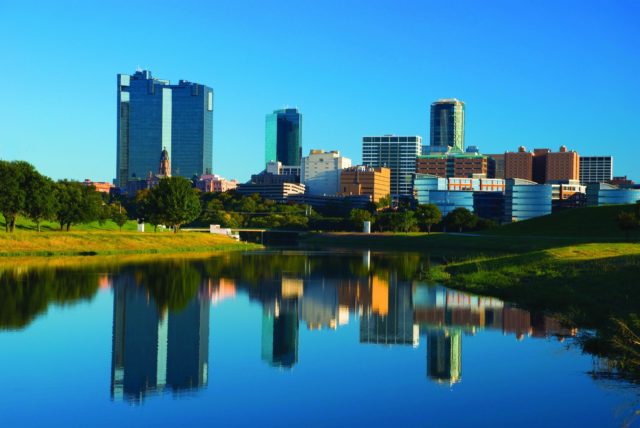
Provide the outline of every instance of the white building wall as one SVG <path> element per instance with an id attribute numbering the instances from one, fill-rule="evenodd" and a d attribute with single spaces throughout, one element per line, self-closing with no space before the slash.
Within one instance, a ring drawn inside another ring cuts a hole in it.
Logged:
<path id="1" fill-rule="evenodd" d="M 302 159 L 301 182 L 305 184 L 308 194 L 313 195 L 335 195 L 339 190 L 339 186 L 340 170 L 351 166 L 351 159 L 340 156 L 339 151 L 326 152 L 319 150 L 312 150 L 310 154 Z"/>

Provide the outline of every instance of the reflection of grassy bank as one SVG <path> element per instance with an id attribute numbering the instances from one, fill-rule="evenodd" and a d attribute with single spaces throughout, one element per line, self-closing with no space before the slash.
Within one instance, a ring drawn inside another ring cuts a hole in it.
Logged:
<path id="1" fill-rule="evenodd" d="M 261 247 L 254 244 L 240 243 L 226 237 L 204 233 L 148 233 L 95 231 L 45 232 L 17 231 L 12 234 L 0 234 L 0 256 L 40 256 L 63 255 L 126 254 L 193 252 L 236 250 L 252 249 Z"/>
<path id="2" fill-rule="evenodd" d="M 448 286 L 476 293 L 494 296 L 517 303 L 525 308 L 552 312 L 569 324 L 594 330 L 596 334 L 583 337 L 582 345 L 585 351 L 610 358 L 615 364 L 615 369 L 628 379 L 640 382 L 640 321 L 638 315 L 640 311 L 640 244 L 584 244 L 531 252 L 523 254 L 491 258 L 481 258 L 440 266 L 432 270 L 432 277 L 443 281 Z"/>

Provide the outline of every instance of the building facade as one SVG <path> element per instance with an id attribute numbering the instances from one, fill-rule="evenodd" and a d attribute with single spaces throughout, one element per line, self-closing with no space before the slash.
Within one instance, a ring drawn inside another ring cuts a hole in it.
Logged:
<path id="1" fill-rule="evenodd" d="M 430 145 L 432 148 L 437 147 L 441 147 L 445 149 L 452 148 L 456 148 L 461 151 L 464 151 L 464 125 L 465 107 L 464 102 L 458 100 L 454 99 L 441 99 L 431 104 L 430 117 Z"/>
<path id="2" fill-rule="evenodd" d="M 490 178 L 494 178 L 505 179 L 505 154 L 488 154 L 487 157 L 488 164 L 487 165 L 488 168 L 487 175 Z"/>
<path id="3" fill-rule="evenodd" d="M 475 175 L 487 175 L 488 171 L 488 158 L 478 153 L 462 153 L 453 151 L 448 153 L 424 155 L 416 157 L 416 173 L 434 175 L 447 178 L 452 177 L 472 177 Z"/>
<path id="4" fill-rule="evenodd" d="M 622 188 L 610 184 L 602 183 L 591 183 L 586 186 L 587 204 L 589 206 L 597 206 L 615 204 L 633 204 L 640 201 L 640 189 Z"/>
<path id="5" fill-rule="evenodd" d="M 200 176 L 196 184 L 196 187 L 203 192 L 224 192 L 236 189 L 238 185 L 237 180 L 228 180 L 218 175 L 212 174 L 206 174 Z"/>
<path id="6" fill-rule="evenodd" d="M 144 179 L 150 171 L 156 171 L 156 155 L 165 148 L 171 157 L 172 174 L 189 178 L 211 172 L 212 167 L 213 125 L 213 90 L 207 86 L 182 80 L 176 85 L 171 85 L 169 81 L 153 78 L 149 70 L 138 71 L 132 75 L 121 74 L 117 75 L 117 160 L 115 184 L 123 189 L 130 179 Z"/>
<path id="7" fill-rule="evenodd" d="M 520 179 L 507 179 L 505 193 L 505 211 L 504 222 L 512 222 L 525 220 L 536 217 L 551 214 L 552 208 L 552 187 L 549 185 L 536 183 L 532 181 Z"/>
<path id="8" fill-rule="evenodd" d="M 548 182 L 556 180 L 566 180 L 570 181 L 579 180 L 580 163 L 578 153 L 574 151 L 569 151 L 566 146 L 562 145 L 558 152 L 549 152 L 546 156 L 545 182 Z"/>
<path id="9" fill-rule="evenodd" d="M 520 146 L 517 152 L 506 152 L 504 155 L 505 166 L 504 167 L 504 179 L 520 179 L 532 181 L 533 179 L 533 153 L 527 152 L 525 146 Z"/>
<path id="10" fill-rule="evenodd" d="M 391 177 L 391 169 L 384 167 L 377 167 L 355 166 L 341 170 L 339 194 L 345 196 L 370 195 L 373 202 L 377 202 L 382 198 L 390 195 Z"/>
<path id="11" fill-rule="evenodd" d="M 606 182 L 613 179 L 613 156 L 580 156 L 579 161 L 580 165 L 579 172 L 579 179 L 581 184 L 585 185 L 589 183 Z"/>
<path id="12" fill-rule="evenodd" d="M 532 152 L 527 152 L 525 147 L 520 146 L 517 152 L 506 152 L 504 156 L 505 162 L 505 178 L 509 179 L 513 178 L 527 180 L 542 184 L 552 181 L 567 180 L 579 180 L 580 164 L 578 152 L 568 150 L 566 146 L 561 146 L 558 152 L 553 152 L 549 149 L 544 148 L 540 149 L 536 149 Z"/>
<path id="13" fill-rule="evenodd" d="M 387 135 L 379 137 L 363 137 L 362 156 L 364 166 L 377 168 L 384 167 L 391 169 L 390 193 L 392 198 L 397 200 L 402 197 L 410 197 L 412 194 L 412 177 L 415 172 L 416 158 L 421 154 L 422 140 L 421 136 L 398 136 Z"/>
<path id="14" fill-rule="evenodd" d="M 337 194 L 339 190 L 341 170 L 351 166 L 351 159 L 342 157 L 338 151 L 325 152 L 322 150 L 311 150 L 309 156 L 302 158 L 301 178 L 301 182 L 305 184 L 307 193 L 311 195 L 333 195 Z"/>
<path id="15" fill-rule="evenodd" d="M 280 161 L 283 165 L 300 166 L 302 157 L 302 115 L 295 107 L 276 110 L 271 114 L 266 115 L 265 140 L 265 163 L 272 161 Z"/>

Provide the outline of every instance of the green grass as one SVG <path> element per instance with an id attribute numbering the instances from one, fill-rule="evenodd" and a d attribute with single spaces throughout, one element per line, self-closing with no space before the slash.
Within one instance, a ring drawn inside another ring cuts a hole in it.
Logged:
<path id="1" fill-rule="evenodd" d="M 309 234 L 303 238 L 303 243 L 313 246 L 329 246 L 349 248 L 365 248 L 394 251 L 416 251 L 446 254 L 458 252 L 473 255 L 480 253 L 501 254 L 521 253 L 593 242 L 638 242 L 640 238 L 640 230 L 633 231 L 628 237 L 618 228 L 615 219 L 620 211 L 633 211 L 634 205 L 618 205 L 614 206 L 591 207 L 569 210 L 476 233 L 470 233 L 469 236 L 453 234 L 434 233 L 430 235 L 423 233 L 375 233 L 371 234 L 353 233 L 329 233 Z"/>
<path id="2" fill-rule="evenodd" d="M 486 235 L 513 236 L 527 236 L 553 238 L 558 237 L 597 241 L 608 240 L 626 240 L 626 234 L 617 227 L 616 218 L 621 211 L 633 211 L 635 207 L 631 205 L 606 205 L 608 206 L 578 208 L 561 211 L 550 215 L 539 217 L 525 221 L 513 223 L 482 232 Z M 634 240 L 640 240 L 640 229 L 632 232 L 629 237 Z"/>

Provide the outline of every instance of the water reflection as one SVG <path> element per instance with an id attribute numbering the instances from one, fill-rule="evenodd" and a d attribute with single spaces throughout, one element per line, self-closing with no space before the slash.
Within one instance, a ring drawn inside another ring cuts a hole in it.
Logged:
<path id="1" fill-rule="evenodd" d="M 111 388 L 111 399 L 141 402 L 149 395 L 172 391 L 175 396 L 207 387 L 210 306 L 245 293 L 262 307 L 261 359 L 270 366 L 291 370 L 299 361 L 299 329 L 302 324 L 309 330 L 336 329 L 351 322 L 359 322 L 359 343 L 364 344 L 418 347 L 421 339 L 426 341 L 426 375 L 431 381 L 452 385 L 462 380 L 462 338 L 483 329 L 495 329 L 521 340 L 525 337 L 575 336 L 576 330 L 566 329 L 552 317 L 530 313 L 494 298 L 477 296 L 407 279 L 397 270 L 383 267 L 373 268 L 370 254 L 366 253 L 362 258 L 344 255 L 339 259 L 325 256 L 325 262 L 331 261 L 334 269 L 326 270 L 327 264 L 305 256 L 301 263 L 288 260 L 289 271 L 274 271 L 250 281 L 217 277 L 210 272 L 216 267 L 203 263 L 155 265 L 126 268 L 110 275 L 114 301 Z M 356 260 L 362 263 L 355 269 L 343 269 Z"/>
<path id="2" fill-rule="evenodd" d="M 111 383 L 111 399 L 140 402 L 150 393 L 160 393 L 167 388 L 177 394 L 206 386 L 208 373 L 209 327 L 210 300 L 208 294 L 198 295 L 187 302 L 185 306 L 174 310 L 169 310 L 161 307 L 146 288 L 141 287 L 134 274 L 127 272 L 114 276 L 113 283 L 114 304 L 113 319 L 113 337 Z"/>
<path id="3" fill-rule="evenodd" d="M 310 331 L 338 329 L 353 323 L 357 334 L 352 340 L 368 347 L 393 346 L 413 348 L 425 346 L 424 368 L 417 375 L 432 382 L 452 386 L 463 380 L 463 343 L 482 330 L 498 331 L 519 341 L 527 337 L 564 339 L 578 335 L 577 329 L 564 326 L 558 319 L 541 312 L 531 312 L 494 298 L 477 296 L 416 280 L 432 264 L 428 256 L 415 254 L 343 253 L 278 253 L 227 254 L 203 260 L 178 260 L 124 265 L 58 269 L 5 270 L 0 272 L 0 328 L 14 330 L 26 327 L 52 304 L 66 305 L 90 299 L 101 289 L 110 288 L 113 294 L 112 351 L 110 394 L 113 400 L 141 404 L 148 396 L 169 393 L 178 396 L 194 394 L 209 384 L 209 352 L 211 307 L 240 295 L 247 296 L 262 313 L 259 328 L 260 352 L 254 359 L 286 374 L 300 364 L 300 328 Z"/>

